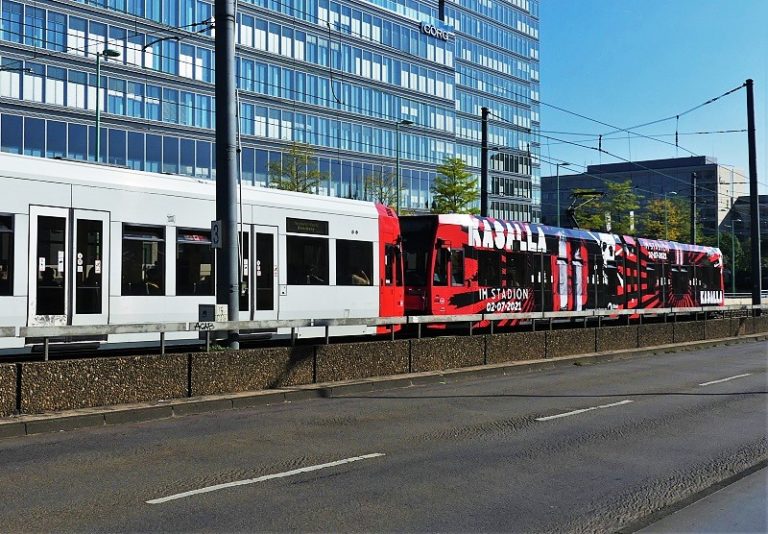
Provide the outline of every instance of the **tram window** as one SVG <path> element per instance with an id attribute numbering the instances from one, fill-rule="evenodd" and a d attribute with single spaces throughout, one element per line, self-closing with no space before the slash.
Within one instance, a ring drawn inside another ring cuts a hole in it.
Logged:
<path id="1" fill-rule="evenodd" d="M 126 296 L 139 295 L 165 295 L 165 228 L 159 227 L 124 225 L 123 230 L 122 255 L 122 295 Z"/>
<path id="2" fill-rule="evenodd" d="M 496 251 L 476 251 L 478 262 L 478 282 L 479 286 L 497 287 L 501 285 L 500 266 L 500 254 Z"/>
<path id="3" fill-rule="evenodd" d="M 0 215 L 0 296 L 10 296 L 13 292 L 13 217 L 10 215 Z"/>
<path id="4" fill-rule="evenodd" d="M 672 290 L 675 295 L 683 295 L 687 293 L 689 285 L 690 279 L 688 270 L 684 268 L 673 268 L 671 271 L 671 278 Z"/>
<path id="5" fill-rule="evenodd" d="M 523 287 L 526 285 L 527 275 L 527 259 L 525 255 L 521 254 L 507 254 L 506 272 L 507 286 L 510 287 Z"/>
<path id="6" fill-rule="evenodd" d="M 447 279 L 447 267 L 449 259 L 449 251 L 446 249 L 438 248 L 436 252 L 435 265 L 433 279 L 433 286 L 446 286 L 448 282 Z"/>
<path id="7" fill-rule="evenodd" d="M 464 254 L 463 250 L 451 250 L 450 254 L 451 274 L 451 282 L 452 286 L 464 286 Z"/>
<path id="8" fill-rule="evenodd" d="M 659 274 L 656 269 L 660 267 L 655 264 L 649 264 L 646 269 L 647 276 L 646 281 L 646 286 L 649 292 L 657 289 L 659 281 Z"/>
<path id="9" fill-rule="evenodd" d="M 385 285 L 390 286 L 402 286 L 403 282 L 400 268 L 401 260 L 401 252 L 399 247 L 388 243 L 385 250 Z"/>
<path id="10" fill-rule="evenodd" d="M 357 285 L 368 286 L 373 285 L 373 243 L 361 241 L 343 240 L 336 240 L 336 267 L 337 277 L 336 284 L 341 286 L 352 285 Z"/>
<path id="11" fill-rule="evenodd" d="M 292 236 L 286 236 L 287 256 L 287 284 L 292 285 L 329 285 L 329 239 L 323 238 Z"/>
<path id="12" fill-rule="evenodd" d="M 176 258 L 176 294 L 180 296 L 213 296 L 215 287 L 215 274 L 214 253 L 211 247 L 210 232 L 201 230 L 189 230 L 179 229 L 177 235 Z"/>

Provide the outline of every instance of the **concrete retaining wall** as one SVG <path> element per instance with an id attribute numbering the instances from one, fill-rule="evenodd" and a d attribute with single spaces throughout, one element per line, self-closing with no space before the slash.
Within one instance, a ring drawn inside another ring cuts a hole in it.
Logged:
<path id="1" fill-rule="evenodd" d="M 719 339 L 727 337 L 732 337 L 738 335 L 739 325 L 739 319 L 716 319 L 706 321 L 705 328 L 705 335 L 706 339 Z"/>
<path id="2" fill-rule="evenodd" d="M 556 357 L 595 352 L 596 340 L 596 328 L 586 328 L 584 329 L 552 330 L 547 332 L 546 357 Z"/>
<path id="3" fill-rule="evenodd" d="M 316 382 L 328 382 L 409 373 L 409 341 L 402 340 L 320 346 L 316 347 Z"/>
<path id="4" fill-rule="evenodd" d="M 700 321 L 695 322 L 680 322 L 674 323 L 673 336 L 673 343 L 682 343 L 686 342 L 699 341 L 704 339 L 704 323 Z"/>
<path id="5" fill-rule="evenodd" d="M 285 348 L 266 348 L 191 355 L 191 396 L 199 396 L 267 389 L 313 383 L 314 351 L 312 347 L 287 347 Z"/>
<path id="6" fill-rule="evenodd" d="M 636 325 L 630 326 L 621 326 L 596 329 L 597 341 L 597 352 L 612 350 L 618 350 L 636 348 L 638 347 L 638 334 L 641 327 Z"/>
<path id="7" fill-rule="evenodd" d="M 673 342 L 673 331 L 674 327 L 673 323 L 659 323 L 657 324 L 643 324 L 639 331 L 639 347 L 643 348 L 646 347 L 670 344 Z"/>
<path id="8" fill-rule="evenodd" d="M 36 413 L 165 399 L 233 393 L 398 374 L 453 369 L 488 364 L 576 355 L 601 351 L 647 347 L 705 339 L 714 339 L 755 332 L 768 332 L 768 317 L 742 319 L 715 319 L 704 322 L 661 323 L 597 328 L 557 330 L 390 341 L 386 340 L 332 345 L 252 349 L 239 351 L 155 356 L 126 357 L 21 363 L 21 387 L 17 389 L 17 365 L 0 365 L 0 416 L 12 415 L 20 404 L 22 413 Z"/>
<path id="9" fill-rule="evenodd" d="M 16 366 L 11 364 L 0 365 L 0 416 L 7 416 L 13 414 L 16 410 L 16 386 L 17 382 L 16 373 Z"/>
<path id="10" fill-rule="evenodd" d="M 38 413 L 52 411 L 184 397 L 188 392 L 188 368 L 186 355 L 168 355 L 164 356 L 148 356 L 39 362 L 22 364 L 21 413 Z"/>
<path id="11" fill-rule="evenodd" d="M 753 333 L 761 333 L 768 332 L 768 315 L 764 316 L 752 318 L 753 326 Z"/>
<path id="12" fill-rule="evenodd" d="M 484 336 L 473 336 L 469 337 L 443 337 L 411 340 L 411 372 L 420 372 L 459 368 L 480 365 L 484 364 Z"/>
<path id="13" fill-rule="evenodd" d="M 546 331 L 539 331 L 537 332 L 520 332 L 505 334 L 499 334 L 486 336 L 486 362 L 490 364 L 537 359 L 542 359 L 546 357 Z"/>

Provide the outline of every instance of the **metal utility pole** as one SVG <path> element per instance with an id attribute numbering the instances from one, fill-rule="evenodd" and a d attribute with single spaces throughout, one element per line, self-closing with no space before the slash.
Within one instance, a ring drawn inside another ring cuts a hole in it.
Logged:
<path id="1" fill-rule="evenodd" d="M 481 109 L 481 160 L 481 175 L 480 192 L 481 200 L 480 214 L 483 218 L 488 216 L 488 126 L 489 110 L 486 106 Z"/>
<path id="2" fill-rule="evenodd" d="M 697 177 L 698 177 L 696 172 L 692 172 L 691 176 L 691 240 L 692 244 L 696 245 L 697 217 Z"/>
<path id="3" fill-rule="evenodd" d="M 556 175 L 557 173 L 556 182 L 557 208 L 557 227 L 561 227 L 561 199 L 560 176 L 560 172 L 559 170 L 561 166 L 567 166 L 571 164 L 568 162 L 561 162 L 556 164 Z"/>
<path id="4" fill-rule="evenodd" d="M 758 192 L 758 187 L 756 153 L 754 97 L 753 90 L 753 79 L 746 79 L 748 135 L 749 167 L 750 195 L 750 211 L 752 270 L 752 305 L 761 305 L 761 284 L 762 280 L 761 261 L 760 224 Z"/>
<path id="5" fill-rule="evenodd" d="M 237 161 L 236 122 L 237 118 L 235 72 L 235 0 L 215 0 L 215 54 L 216 68 L 215 75 L 217 108 L 216 113 L 216 219 L 220 222 L 222 246 L 216 250 L 217 266 L 216 303 L 228 305 L 228 319 L 232 322 L 238 320 L 239 308 L 239 270 L 237 205 Z M 234 331 L 229 333 L 228 346 L 233 349 L 239 348 L 238 333 Z"/>

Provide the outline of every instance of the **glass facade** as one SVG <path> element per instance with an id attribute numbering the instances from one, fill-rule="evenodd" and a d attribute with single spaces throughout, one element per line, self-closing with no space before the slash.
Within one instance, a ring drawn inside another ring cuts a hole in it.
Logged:
<path id="1" fill-rule="evenodd" d="M 537 221 L 540 213 L 536 133 L 538 129 L 538 0 L 371 0 L 360 2 L 321 0 L 242 0 L 238 5 L 236 25 L 242 176 L 245 183 L 268 186 L 268 162 L 278 160 L 291 142 L 309 143 L 315 149 L 319 168 L 329 174 L 317 193 L 354 198 L 371 198 L 365 184 L 368 176 L 392 172 L 398 154 L 401 160 L 403 207 L 418 211 L 429 209 L 435 169 L 447 157 L 460 156 L 479 177 L 480 161 L 480 108 L 490 108 L 490 215 Z M 212 0 L 81 0 L 64 4 L 1 0 L 0 15 L 0 150 L 32 156 L 95 160 L 95 112 L 97 100 L 102 110 L 101 162 L 142 170 L 215 179 L 214 25 Z M 101 80 L 96 80 L 96 56 L 108 48 L 120 56 L 101 60 Z"/>

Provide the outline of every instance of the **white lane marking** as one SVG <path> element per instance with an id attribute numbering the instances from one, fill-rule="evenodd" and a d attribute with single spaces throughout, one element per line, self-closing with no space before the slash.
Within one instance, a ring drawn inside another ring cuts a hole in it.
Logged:
<path id="1" fill-rule="evenodd" d="M 285 472 L 261 476 L 256 478 L 237 481 L 216 485 L 159 498 L 146 501 L 149 504 L 159 504 L 196 495 L 212 492 L 228 488 L 252 484 L 273 479 L 282 478 L 337 466 L 363 460 L 385 456 L 385 453 L 372 453 L 364 455 L 348 458 L 328 463 L 301 468 Z"/>
<path id="2" fill-rule="evenodd" d="M 701 386 L 706 386 L 719 383 L 726 382 L 732 380 L 749 376 L 751 376 L 751 373 L 744 373 L 746 374 L 742 374 L 729 377 L 702 383 L 698 385 Z"/>
<path id="3" fill-rule="evenodd" d="M 594 410 L 618 406 L 634 402 L 635 401 L 629 400 L 624 400 L 619 402 L 592 407 L 581 409 L 575 410 L 568 412 L 544 417 L 536 418 L 535 421 L 539 421 L 541 422 L 574 415 Z"/>

